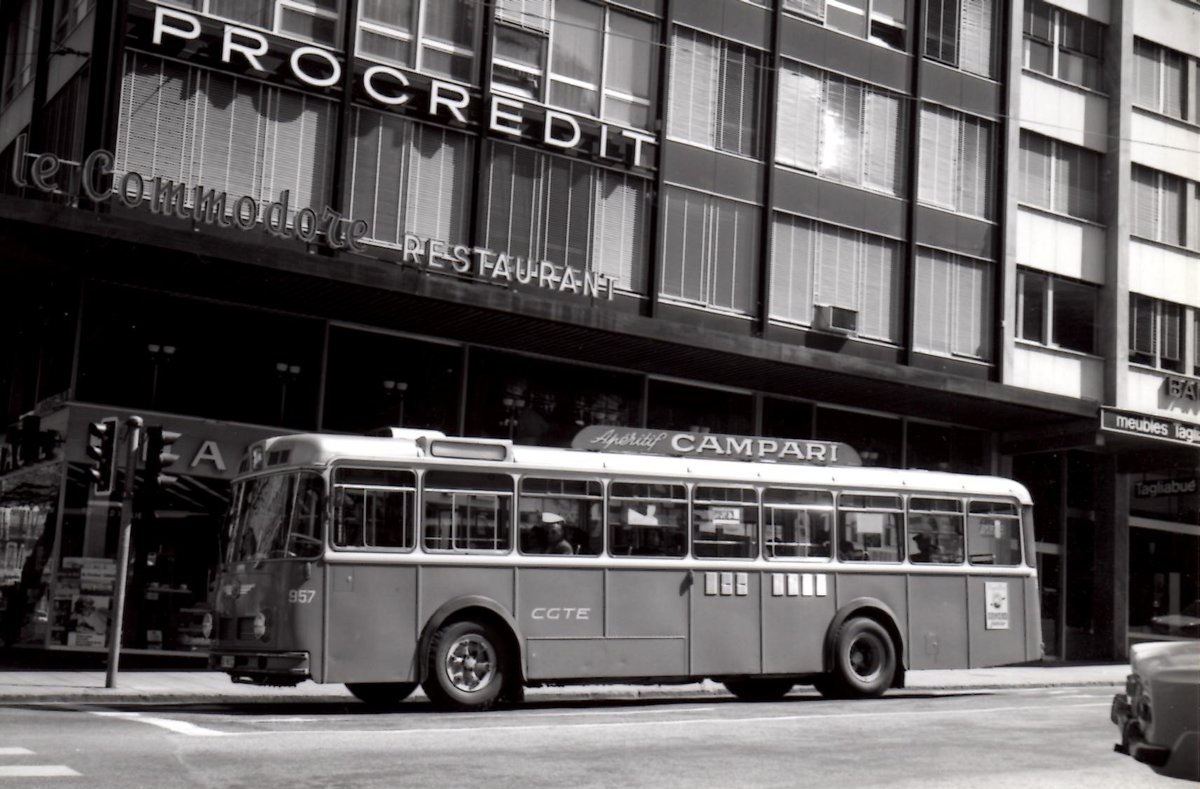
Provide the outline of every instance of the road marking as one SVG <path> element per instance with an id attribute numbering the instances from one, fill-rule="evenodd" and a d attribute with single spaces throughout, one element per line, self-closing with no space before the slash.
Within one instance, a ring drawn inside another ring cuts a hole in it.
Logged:
<path id="1" fill-rule="evenodd" d="M 21 766 L 0 766 L 0 778 L 15 777 L 79 777 L 81 774 L 70 768 L 62 765 L 25 765 Z"/>
<path id="2" fill-rule="evenodd" d="M 92 714 L 99 716 L 121 718 L 156 726 L 181 734 L 198 737 L 211 736 L 230 736 L 234 733 L 205 728 L 188 722 L 164 718 L 143 716 L 136 712 L 93 711 Z"/>
<path id="3" fill-rule="evenodd" d="M 14 756 L 33 755 L 33 751 L 23 747 L 0 747 L 0 756 Z"/>
<path id="4" fill-rule="evenodd" d="M 508 732 L 574 729 L 632 727 L 637 728 L 681 725 L 692 726 L 707 724 L 723 726 L 735 726 L 739 724 L 805 721 L 820 721 L 839 718 L 887 717 L 899 715 L 907 717 L 921 716 L 974 715 L 1003 712 L 1055 711 L 1071 708 L 1110 707 L 1110 702 L 1100 702 L 1036 707 L 1032 706 L 1015 706 L 978 709 L 946 710 L 910 710 L 902 712 L 856 712 L 821 714 L 716 718 L 683 718 L 676 720 L 654 720 L 593 722 L 454 727 L 433 727 L 406 729 L 339 730 L 338 735 L 420 735 L 471 734 L 477 736 L 493 732 Z M 241 736 L 307 735 L 328 736 L 330 731 L 318 730 L 257 731 L 240 732 Z"/>
<path id="5" fill-rule="evenodd" d="M 654 715 L 705 712 L 712 712 L 716 707 L 699 707 L 687 709 L 659 709 L 615 711 L 565 712 L 556 712 L 542 713 L 536 712 L 518 713 L 520 718 L 566 717 L 620 716 L 625 715 Z"/>

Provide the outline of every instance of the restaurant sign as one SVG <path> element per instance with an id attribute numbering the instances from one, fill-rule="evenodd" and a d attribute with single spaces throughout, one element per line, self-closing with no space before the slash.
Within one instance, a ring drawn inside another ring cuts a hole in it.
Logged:
<path id="1" fill-rule="evenodd" d="M 572 449 L 651 455 L 656 455 L 830 466 L 861 466 L 862 462 L 856 450 L 844 443 L 801 439 L 795 439 L 603 426 L 584 427 L 572 440 Z"/>

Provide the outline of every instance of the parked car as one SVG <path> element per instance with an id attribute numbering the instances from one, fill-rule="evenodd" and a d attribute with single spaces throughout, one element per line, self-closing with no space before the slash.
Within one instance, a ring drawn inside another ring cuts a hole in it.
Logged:
<path id="1" fill-rule="evenodd" d="M 1151 617 L 1151 629 L 1154 633 L 1200 637 L 1200 600 L 1196 600 L 1187 606 L 1177 614 L 1169 614 Z"/>
<path id="2" fill-rule="evenodd" d="M 1131 674 L 1127 677 L 1125 693 L 1114 696 L 1110 718 L 1120 729 L 1121 741 L 1114 749 L 1146 764 L 1162 775 L 1200 781 L 1200 641 L 1142 642 L 1131 647 Z"/>

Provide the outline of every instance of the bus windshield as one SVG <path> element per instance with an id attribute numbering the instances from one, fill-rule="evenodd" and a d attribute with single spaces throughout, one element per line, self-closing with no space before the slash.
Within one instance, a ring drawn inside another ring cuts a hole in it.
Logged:
<path id="1" fill-rule="evenodd" d="M 321 553 L 322 517 L 324 510 L 324 482 L 320 475 L 312 473 L 281 473 L 255 477 L 239 483 L 234 491 L 229 562 L 239 562 L 286 558 L 313 558 Z"/>

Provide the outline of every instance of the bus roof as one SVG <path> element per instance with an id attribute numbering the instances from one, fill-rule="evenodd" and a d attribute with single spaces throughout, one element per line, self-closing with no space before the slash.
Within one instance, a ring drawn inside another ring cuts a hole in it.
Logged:
<path id="1" fill-rule="evenodd" d="M 253 470 L 245 462 L 239 473 L 297 466 L 326 467 L 335 462 L 353 461 L 385 464 L 419 461 L 433 465 L 468 463 L 476 468 L 491 466 L 498 470 L 562 472 L 577 474 L 596 473 L 692 480 L 711 480 L 726 484 L 778 484 L 935 493 L 1012 497 L 1024 504 L 1033 504 L 1025 486 L 1008 478 L 925 470 L 872 467 L 828 466 L 621 453 L 516 445 L 507 440 L 448 437 L 438 431 L 391 429 L 391 435 L 369 436 L 334 434 L 294 434 L 265 439 L 250 446 L 248 458 L 258 453 L 262 460 Z"/>

